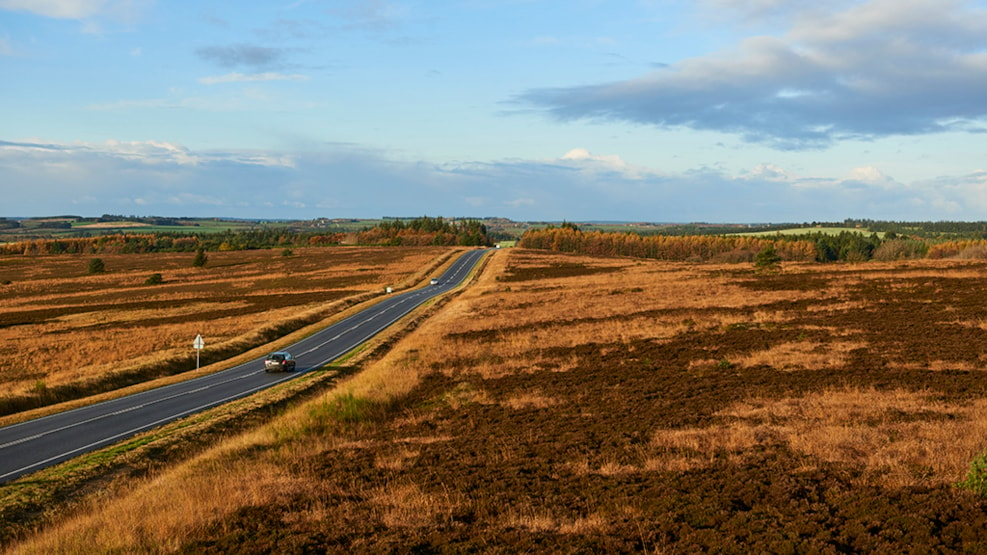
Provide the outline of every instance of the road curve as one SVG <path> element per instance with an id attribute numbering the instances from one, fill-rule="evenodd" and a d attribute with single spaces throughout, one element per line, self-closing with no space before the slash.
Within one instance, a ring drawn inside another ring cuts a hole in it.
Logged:
<path id="1" fill-rule="evenodd" d="M 106 446 L 155 427 L 256 392 L 297 377 L 300 373 L 319 368 L 347 353 L 401 318 L 423 303 L 458 286 L 484 255 L 485 250 L 469 250 L 438 278 L 438 284 L 395 295 L 285 348 L 295 354 L 297 361 L 296 371 L 291 373 L 266 373 L 263 369 L 263 359 L 259 358 L 216 373 L 100 403 L 0 428 L 0 484 Z"/>

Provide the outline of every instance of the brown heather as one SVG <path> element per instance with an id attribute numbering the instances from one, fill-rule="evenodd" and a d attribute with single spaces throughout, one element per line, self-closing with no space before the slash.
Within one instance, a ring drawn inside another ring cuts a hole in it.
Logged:
<path id="1" fill-rule="evenodd" d="M 948 260 L 846 265 L 786 264 L 778 274 L 755 273 L 749 265 L 693 264 L 555 254 L 520 249 L 495 253 L 474 284 L 432 314 L 384 355 L 317 401 L 299 405 L 253 433 L 233 438 L 186 464 L 94 496 L 73 518 L 50 526 L 11 552 L 506 552 L 793 553 L 984 552 L 987 548 L 987 502 L 952 485 L 962 479 L 972 459 L 987 448 L 987 382 L 984 378 L 987 266 L 976 262 Z"/>
<path id="2" fill-rule="evenodd" d="M 157 377 L 195 370 L 195 354 L 190 345 L 198 333 L 207 342 L 201 358 L 207 364 L 268 342 L 287 332 L 332 314 L 326 309 L 347 299 L 378 293 L 418 274 L 449 249 L 403 249 L 338 247 L 295 249 L 289 258 L 279 250 L 210 253 L 206 268 L 191 268 L 193 253 L 102 255 L 107 273 L 87 276 L 88 256 L 9 256 L 0 258 L 0 279 L 11 282 L 0 288 L 0 396 L 0 415 Z M 151 273 L 160 273 L 165 283 L 158 285 L 143 284 Z"/>

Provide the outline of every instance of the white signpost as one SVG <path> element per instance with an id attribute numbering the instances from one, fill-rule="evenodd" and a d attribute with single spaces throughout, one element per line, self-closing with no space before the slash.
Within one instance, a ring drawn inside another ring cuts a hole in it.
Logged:
<path id="1" fill-rule="evenodd" d="M 196 369 L 199 369 L 200 359 L 200 354 L 201 350 L 204 346 L 204 341 L 201 334 L 197 334 L 197 335 L 193 342 L 193 347 L 196 351 L 196 363 L 197 361 Z"/>

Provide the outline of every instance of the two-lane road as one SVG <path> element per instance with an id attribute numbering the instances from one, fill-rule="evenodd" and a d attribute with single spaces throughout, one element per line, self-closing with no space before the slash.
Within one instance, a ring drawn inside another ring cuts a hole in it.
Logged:
<path id="1" fill-rule="evenodd" d="M 254 360 L 220 372 L 93 405 L 5 427 L 0 429 L 0 484 L 106 446 L 138 433 L 264 389 L 293 378 L 305 371 L 320 368 L 355 348 L 428 300 L 458 286 L 484 255 L 485 250 L 471 250 L 462 255 L 438 280 L 438 284 L 394 295 L 286 348 L 297 357 L 296 372 L 268 374 L 264 371 L 262 359 Z"/>

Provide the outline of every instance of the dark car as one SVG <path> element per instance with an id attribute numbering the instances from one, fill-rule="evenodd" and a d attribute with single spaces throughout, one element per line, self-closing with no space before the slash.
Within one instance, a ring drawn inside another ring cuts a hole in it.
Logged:
<path id="1" fill-rule="evenodd" d="M 293 356 L 288 351 L 278 351 L 268 354 L 264 361 L 265 372 L 280 371 L 295 371 L 296 362 Z"/>

